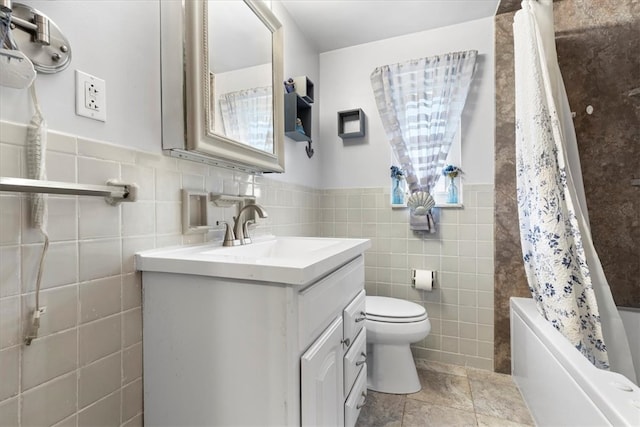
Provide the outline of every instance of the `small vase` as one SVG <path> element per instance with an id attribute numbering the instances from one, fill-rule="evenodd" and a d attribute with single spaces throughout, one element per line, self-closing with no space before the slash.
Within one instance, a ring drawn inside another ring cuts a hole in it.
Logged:
<path id="1" fill-rule="evenodd" d="M 450 183 L 447 192 L 447 203 L 452 204 L 457 204 L 458 202 L 458 189 L 455 183 L 454 178 L 455 177 L 450 177 Z"/>
<path id="2" fill-rule="evenodd" d="M 401 178 L 392 178 L 391 204 L 396 205 L 401 205 L 405 203 L 405 196 L 404 183 Z"/>

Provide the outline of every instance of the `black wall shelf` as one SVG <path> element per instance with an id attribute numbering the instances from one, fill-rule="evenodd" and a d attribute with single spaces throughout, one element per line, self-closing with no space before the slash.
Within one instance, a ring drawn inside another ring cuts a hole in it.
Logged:
<path id="1" fill-rule="evenodd" d="M 365 115 L 362 109 L 353 109 L 338 112 L 338 136 L 343 139 L 362 137 L 365 135 Z"/>
<path id="2" fill-rule="evenodd" d="M 284 94 L 285 122 L 285 135 L 297 141 L 310 141 L 312 133 L 312 115 L 311 104 L 307 102 L 296 93 L 294 92 Z M 301 119 L 304 131 L 304 134 L 296 130 L 296 121 L 297 117 Z"/>

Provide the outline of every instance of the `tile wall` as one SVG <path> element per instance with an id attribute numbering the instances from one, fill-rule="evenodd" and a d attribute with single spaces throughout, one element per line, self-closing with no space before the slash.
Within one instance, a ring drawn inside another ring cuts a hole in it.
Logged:
<path id="1" fill-rule="evenodd" d="M 140 275 L 134 271 L 133 254 L 137 251 L 163 246 L 223 239 L 221 228 L 204 235 L 181 235 L 181 188 L 252 195 L 268 210 L 269 218 L 260 220 L 254 234 L 359 237 L 372 238 L 372 247 L 365 255 L 367 293 L 397 297 L 425 304 L 432 323 L 431 335 L 414 346 L 415 357 L 493 370 L 493 185 L 464 185 L 464 209 L 439 209 L 439 233 L 417 237 L 407 228 L 407 209 L 390 209 L 388 189 L 358 188 L 343 190 L 318 190 L 274 180 L 265 175 L 256 177 L 53 132 L 48 136 L 47 168 L 49 180 L 101 184 L 108 179 L 117 178 L 140 185 L 139 201 L 113 208 L 98 198 L 48 195 L 50 246 L 45 264 L 41 300 L 47 308 L 38 339 L 29 346 L 21 345 L 33 305 L 36 269 L 43 241 L 29 225 L 28 196 L 7 192 L 0 193 L 0 379 L 0 425 L 29 426 L 142 425 L 142 328 Z M 25 126 L 2 122 L 0 126 L 0 177 L 25 177 Z M 433 292 L 416 291 L 410 287 L 410 268 L 438 270 L 438 285 Z M 231 220 L 233 209 L 211 207 L 208 221 Z"/>
<path id="2" fill-rule="evenodd" d="M 271 216 L 260 222 L 256 234 L 316 235 L 319 193 L 315 190 L 157 155 L 153 155 L 50 131 L 48 136 L 47 171 L 49 180 L 103 185 L 107 179 L 116 178 L 140 185 L 139 201 L 113 208 L 99 198 L 48 195 L 50 247 L 45 261 L 40 305 L 48 307 L 38 337 L 29 347 L 22 344 L 34 303 L 36 269 L 42 248 L 42 238 L 29 225 L 29 209 L 26 196 L 8 192 L 0 192 L 0 426 L 72 426 L 107 425 L 142 426 L 142 327 L 140 275 L 134 271 L 133 255 L 136 251 L 169 245 L 222 239 L 222 230 L 217 230 L 206 235 L 181 235 L 181 188 L 240 194 L 255 194 Z M 26 127 L 0 122 L 0 177 L 26 177 L 25 149 Z M 233 211 L 228 208 L 212 208 L 209 222 L 232 219 Z"/>
<path id="3" fill-rule="evenodd" d="M 427 309 L 432 326 L 431 333 L 421 342 L 412 346 L 417 359 L 426 359 L 493 370 L 493 185 L 480 185 L 464 184 L 465 207 L 461 209 L 437 209 L 438 233 L 416 236 L 408 227 L 408 209 L 390 209 L 388 188 L 359 188 L 335 190 L 323 190 L 320 201 L 320 235 L 328 237 L 362 237 L 372 239 L 372 247 L 365 255 L 366 289 L 368 294 L 402 298 L 422 304 Z M 432 292 L 416 290 L 410 286 L 410 272 L 412 268 L 436 270 L 438 283 Z"/>

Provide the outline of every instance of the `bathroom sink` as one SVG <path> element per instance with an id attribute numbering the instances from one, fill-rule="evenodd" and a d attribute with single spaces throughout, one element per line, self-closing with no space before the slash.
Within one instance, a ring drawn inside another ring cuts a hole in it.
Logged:
<path id="1" fill-rule="evenodd" d="M 296 237 L 281 237 L 270 236 L 254 239 L 253 243 L 240 246 L 224 247 L 219 244 L 210 244 L 165 248 L 146 251 L 136 254 L 136 270 L 183 274 L 201 275 L 213 277 L 298 285 L 305 285 L 338 268 L 364 252 L 370 245 L 370 241 L 366 239 Z"/>

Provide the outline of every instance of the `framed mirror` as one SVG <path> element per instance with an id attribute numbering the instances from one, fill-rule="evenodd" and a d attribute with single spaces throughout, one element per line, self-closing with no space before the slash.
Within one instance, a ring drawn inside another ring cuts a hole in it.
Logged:
<path id="1" fill-rule="evenodd" d="M 252 172 L 284 172 L 284 141 L 282 73 L 282 26 L 264 2 L 250 0 L 238 1 L 216 0 L 161 1 L 162 88 L 163 149 L 170 155 L 210 164 Z"/>

